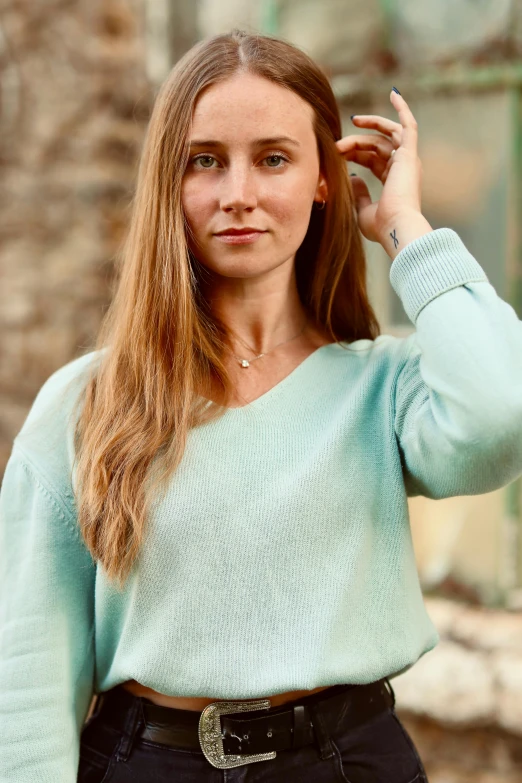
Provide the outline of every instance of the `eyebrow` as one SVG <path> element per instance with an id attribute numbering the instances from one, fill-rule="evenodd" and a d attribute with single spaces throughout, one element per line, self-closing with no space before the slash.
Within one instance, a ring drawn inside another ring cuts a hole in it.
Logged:
<path id="1" fill-rule="evenodd" d="M 287 136 L 279 136 L 275 137 L 271 137 L 258 139 L 253 142 L 253 146 L 268 146 L 284 142 L 292 144 L 298 147 L 301 146 L 299 141 Z M 214 148 L 223 146 L 222 142 L 215 140 L 192 140 L 190 143 L 190 147 L 202 146 L 207 147 L 212 147 Z"/>

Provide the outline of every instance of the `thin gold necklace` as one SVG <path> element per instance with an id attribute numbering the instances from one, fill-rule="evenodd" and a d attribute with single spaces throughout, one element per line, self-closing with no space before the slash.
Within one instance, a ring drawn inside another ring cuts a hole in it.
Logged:
<path id="1" fill-rule="evenodd" d="M 243 359 L 233 354 L 236 359 L 239 363 L 241 367 L 248 368 L 252 362 L 266 355 L 274 350 L 281 345 L 286 343 L 296 338 L 302 334 L 307 324 L 306 320 L 300 332 L 287 340 L 282 342 L 278 344 L 268 351 L 260 354 L 249 360 L 243 358 Z M 237 339 L 241 342 L 254 353 L 256 352 L 241 338 L 237 336 Z"/>

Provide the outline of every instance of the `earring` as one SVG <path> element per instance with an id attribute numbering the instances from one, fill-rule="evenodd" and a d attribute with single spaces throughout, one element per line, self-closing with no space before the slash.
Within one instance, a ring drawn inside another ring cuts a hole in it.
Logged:
<path id="1" fill-rule="evenodd" d="M 320 210 L 324 209 L 326 202 L 324 199 L 320 205 L 319 204 L 318 202 L 313 202 L 316 204 L 316 208 L 319 210 Z"/>

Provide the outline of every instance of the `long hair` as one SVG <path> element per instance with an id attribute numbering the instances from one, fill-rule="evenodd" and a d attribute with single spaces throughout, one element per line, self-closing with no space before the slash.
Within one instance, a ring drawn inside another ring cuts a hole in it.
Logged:
<path id="1" fill-rule="evenodd" d="M 188 143 L 192 114 L 201 90 L 241 71 L 259 75 L 293 91 L 312 106 L 321 169 L 328 185 L 328 201 L 323 211 L 311 210 L 309 229 L 295 257 L 296 282 L 301 302 L 311 320 L 329 334 L 332 342 L 374 339 L 381 332 L 366 291 L 366 260 L 346 165 L 334 142 L 342 137 L 339 109 L 327 77 L 310 57 L 289 43 L 276 38 L 235 31 L 198 42 L 174 66 L 156 96 L 140 158 L 127 236 L 116 256 L 117 282 L 112 300 L 100 327 L 94 349 L 99 352 L 81 396 L 82 410 L 75 427 L 76 481 L 75 493 L 80 531 L 91 554 L 104 568 L 108 578 L 122 588 L 138 556 L 153 492 L 166 489 L 168 479 L 181 461 L 189 429 L 224 414 L 232 387 L 223 359 L 228 337 L 224 323 L 212 313 L 201 291 L 201 271 L 188 246 L 189 229 L 181 202 L 182 179 L 189 159 Z M 211 403 L 199 394 L 211 374 L 223 388 L 225 404 Z"/>

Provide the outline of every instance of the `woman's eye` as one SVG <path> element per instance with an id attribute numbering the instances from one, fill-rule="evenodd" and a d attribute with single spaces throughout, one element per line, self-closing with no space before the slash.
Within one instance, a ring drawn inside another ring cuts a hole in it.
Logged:
<path id="1" fill-rule="evenodd" d="M 211 168 L 213 163 L 215 159 L 212 156 L 208 155 L 201 155 L 193 158 L 192 162 L 194 163 L 201 162 L 202 164 L 202 168 Z M 210 163 L 210 166 L 205 164 Z"/>
<path id="2" fill-rule="evenodd" d="M 281 165 L 268 165 L 268 167 L 276 168 L 281 167 L 289 160 L 284 156 L 280 154 L 274 154 L 269 156 L 268 156 L 264 159 L 267 161 L 274 161 L 274 160 L 278 163 L 279 161 L 283 161 Z"/>

